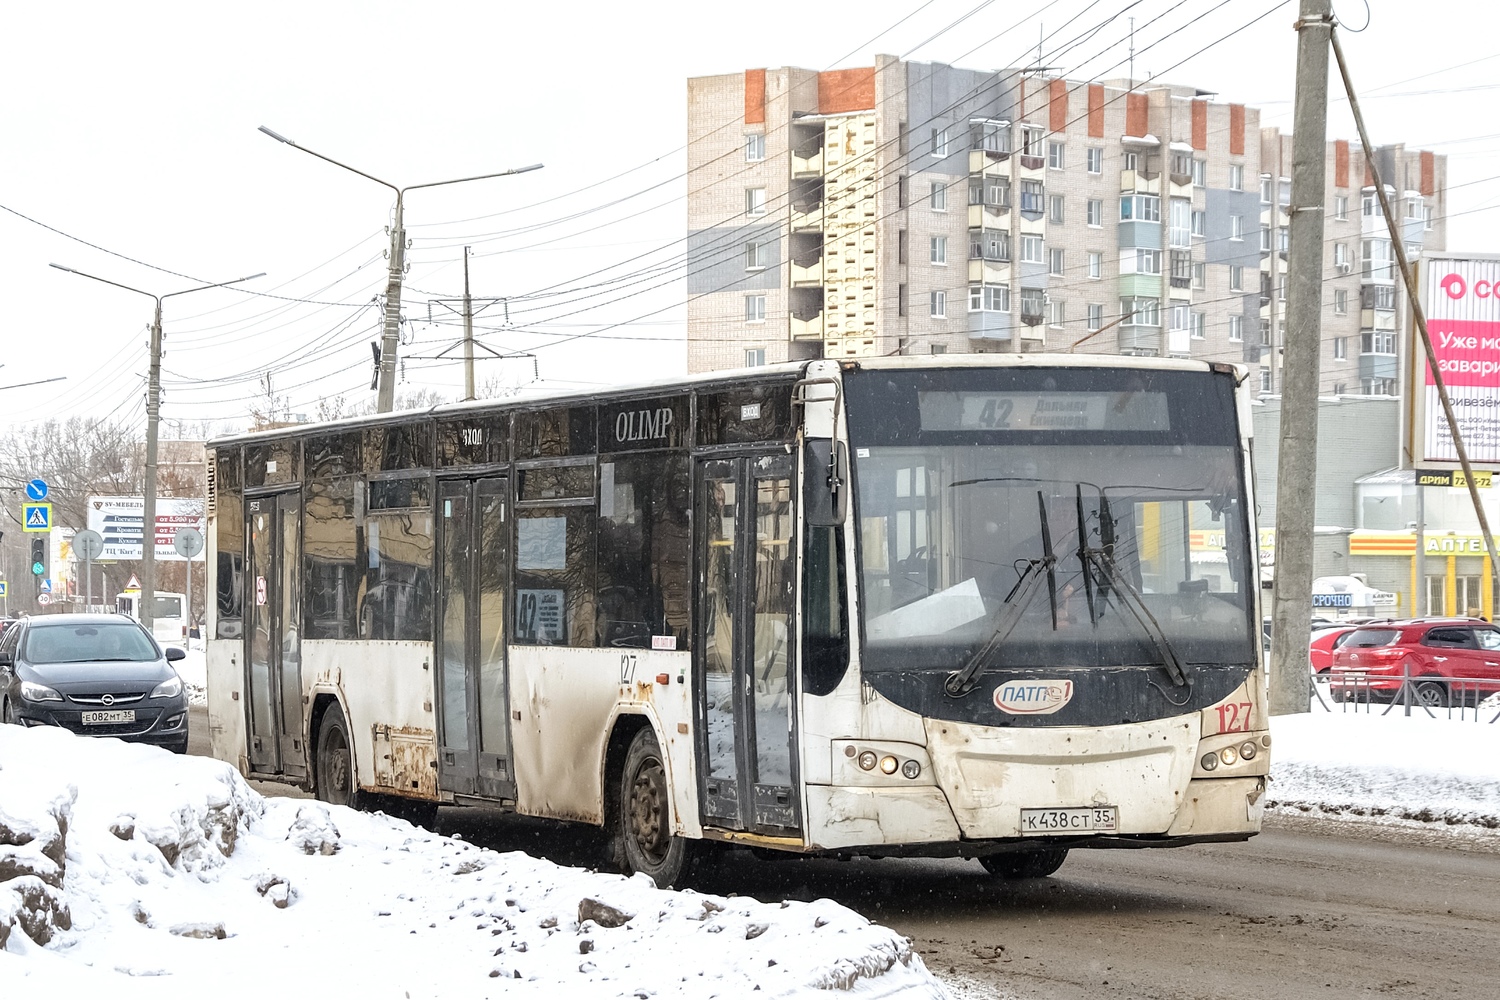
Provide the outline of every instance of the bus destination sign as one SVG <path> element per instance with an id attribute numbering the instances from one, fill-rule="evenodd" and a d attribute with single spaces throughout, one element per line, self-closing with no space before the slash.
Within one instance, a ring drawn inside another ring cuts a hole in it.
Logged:
<path id="1" fill-rule="evenodd" d="M 1170 421 L 1167 394 L 1158 392 L 921 392 L 917 393 L 923 431 L 1009 431 L 1032 432 L 1061 431 L 1168 431 Z"/>

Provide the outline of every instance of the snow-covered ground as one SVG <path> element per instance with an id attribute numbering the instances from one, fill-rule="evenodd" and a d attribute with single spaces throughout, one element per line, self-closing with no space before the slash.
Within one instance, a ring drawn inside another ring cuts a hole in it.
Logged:
<path id="1" fill-rule="evenodd" d="M 258 997 L 294 981 L 298 994 L 379 998 L 566 997 L 577 1000 L 647 997 L 813 997 L 840 991 L 851 997 L 943 998 L 945 994 L 903 937 L 831 901 L 776 903 L 658 890 L 644 877 L 629 879 L 558 866 L 517 853 L 501 854 L 428 833 L 401 821 L 304 800 L 261 798 L 227 764 L 104 739 L 76 738 L 62 730 L 0 726 L 0 972 L 0 996 Z"/>
<path id="2" fill-rule="evenodd" d="M 184 682 L 192 705 L 207 705 L 206 654 L 200 642 L 193 639 L 193 645 L 185 649 L 187 656 L 183 659 L 172 664 Z"/>
<path id="3" fill-rule="evenodd" d="M 1482 712 L 1478 723 L 1471 708 L 1464 718 L 1430 717 L 1419 709 L 1407 718 L 1399 706 L 1384 716 L 1380 705 L 1372 712 L 1349 710 L 1336 705 L 1331 713 L 1317 707 L 1308 714 L 1273 717 L 1272 778 L 1267 805 L 1274 810 L 1385 824 L 1414 824 L 1450 830 L 1456 834 L 1490 836 L 1500 830 L 1500 723 L 1489 724 L 1493 711 Z"/>

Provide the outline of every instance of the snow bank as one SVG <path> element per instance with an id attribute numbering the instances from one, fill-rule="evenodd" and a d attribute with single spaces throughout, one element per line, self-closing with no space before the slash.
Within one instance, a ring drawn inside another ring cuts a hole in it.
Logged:
<path id="1" fill-rule="evenodd" d="M 1443 718 L 1433 718 L 1420 711 L 1406 718 L 1399 707 L 1386 716 L 1362 712 L 1322 712 L 1273 717 L 1272 778 L 1267 805 L 1274 809 L 1379 822 L 1430 824 L 1468 834 L 1500 829 L 1500 724 Z"/>
<path id="2" fill-rule="evenodd" d="M 206 676 L 206 654 L 201 643 L 185 649 L 186 657 L 182 660 L 176 661 L 173 665 L 184 682 L 191 704 L 203 706 L 207 704 Z"/>
<path id="3" fill-rule="evenodd" d="M 812 997 L 836 991 L 855 997 L 945 997 L 906 939 L 831 901 L 780 904 L 656 889 L 644 876 L 630 879 L 565 868 L 518 853 L 501 854 L 428 833 L 399 820 L 293 799 L 262 799 L 226 764 L 103 739 L 80 739 L 60 730 L 0 727 L 0 931 L 0 996 L 163 994 L 261 997 L 274 985 L 377 998 L 558 997 L 581 1000 L 627 997 Z"/>

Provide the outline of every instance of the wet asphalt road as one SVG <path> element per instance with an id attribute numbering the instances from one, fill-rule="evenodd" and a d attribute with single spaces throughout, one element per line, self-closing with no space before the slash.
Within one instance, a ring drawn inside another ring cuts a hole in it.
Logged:
<path id="1" fill-rule="evenodd" d="M 702 891 L 777 899 L 832 898 L 911 937 L 924 960 L 938 975 L 969 987 L 967 995 L 1059 1000 L 1224 998 L 1230 1000 L 1294 1000 L 1305 997 L 1500 997 L 1500 841 L 1456 842 L 1442 837 L 1275 819 L 1250 843 L 1159 850 L 1074 852 L 1058 874 L 1047 879 L 1012 884 L 989 878 L 976 861 L 761 859 L 743 850 L 714 853 L 693 882 Z M 597 867 L 604 856 L 604 838 L 594 829 L 469 810 L 443 809 L 439 830 L 497 850 L 521 850 L 567 864 Z M 196 710 L 190 752 L 207 753 L 206 717 Z"/>

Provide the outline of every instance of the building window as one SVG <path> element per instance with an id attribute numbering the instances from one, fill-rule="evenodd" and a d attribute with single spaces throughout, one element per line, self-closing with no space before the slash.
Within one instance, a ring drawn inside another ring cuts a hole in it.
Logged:
<path id="1" fill-rule="evenodd" d="M 1339 195 L 1334 197 L 1334 216 L 1337 221 L 1347 221 L 1348 217 L 1348 197 L 1343 195 Z"/>
<path id="2" fill-rule="evenodd" d="M 1194 158 L 1191 164 L 1191 176 L 1193 186 L 1201 188 L 1206 187 L 1206 161 Z"/>
<path id="3" fill-rule="evenodd" d="M 1102 174 L 1103 147 L 1088 147 L 1086 150 L 1086 162 L 1087 172 L 1091 174 Z"/>
<path id="4" fill-rule="evenodd" d="M 908 315 L 908 286 L 904 282 L 897 285 L 897 312 L 898 316 L 904 317 Z"/>
<path id="5" fill-rule="evenodd" d="M 1286 301 L 1287 283 L 1287 278 L 1282 276 L 1277 279 L 1277 299 L 1282 302 Z"/>
<path id="6" fill-rule="evenodd" d="M 943 182 L 932 182 L 930 186 L 929 199 L 929 206 L 932 211 L 945 212 L 947 208 L 947 184 Z"/>
<path id="7" fill-rule="evenodd" d="M 1063 195 L 1052 195 L 1049 199 L 1049 221 L 1055 224 L 1060 224 L 1064 223 L 1065 215 L 1065 207 Z"/>
<path id="8" fill-rule="evenodd" d="M 1046 294 L 1045 289 L 1031 289 L 1023 288 L 1020 294 L 1021 302 L 1020 302 L 1023 321 L 1028 320 L 1039 322 L 1044 318 L 1046 301 Z"/>
<path id="9" fill-rule="evenodd" d="M 1189 330 L 1191 322 L 1191 314 L 1190 303 L 1178 300 L 1172 300 L 1169 307 L 1169 330 L 1184 331 Z"/>
<path id="10" fill-rule="evenodd" d="M 1121 250 L 1121 274 L 1151 274 L 1155 275 L 1161 273 L 1161 251 L 1142 248 Z"/>
<path id="11" fill-rule="evenodd" d="M 1414 220 L 1422 217 L 1422 199 L 1418 197 L 1406 199 L 1406 218 Z"/>
<path id="12" fill-rule="evenodd" d="M 766 243 L 759 241 L 749 241 L 745 244 L 746 252 L 746 270 L 760 270 L 766 268 L 769 255 Z"/>
<path id="13" fill-rule="evenodd" d="M 750 348 L 745 350 L 745 367 L 757 367 L 766 365 L 766 349 L 762 347 L 758 348 Z"/>
<path id="14" fill-rule="evenodd" d="M 1243 291 L 1243 273 L 1244 269 L 1242 265 L 1230 265 L 1230 271 L 1229 286 L 1231 291 Z"/>
<path id="15" fill-rule="evenodd" d="M 1198 290 L 1202 290 L 1206 289 L 1206 264 L 1202 262 L 1197 262 L 1192 264 L 1192 287 Z"/>
<path id="16" fill-rule="evenodd" d="M 1371 378 L 1363 380 L 1362 388 L 1365 395 L 1374 395 L 1393 396 L 1397 395 L 1396 380 L 1384 378 Z"/>
<path id="17" fill-rule="evenodd" d="M 1244 232 L 1244 219 L 1242 215 L 1236 214 L 1231 214 L 1229 218 L 1230 220 L 1230 239 L 1236 241 L 1243 240 Z"/>
<path id="18" fill-rule="evenodd" d="M 1232 342 L 1243 342 L 1243 318 L 1241 315 L 1231 314 L 1228 318 L 1228 339 Z"/>
<path id="19" fill-rule="evenodd" d="M 1044 187 L 1042 182 L 1033 180 L 1022 180 L 1021 185 L 1021 203 L 1020 208 L 1023 213 L 1030 212 L 1040 214 L 1044 211 Z"/>
<path id="20" fill-rule="evenodd" d="M 1346 383 L 1342 382 L 1338 382 L 1334 384 L 1333 393 L 1336 396 L 1340 396 L 1346 394 Z"/>
<path id="21" fill-rule="evenodd" d="M 1236 164 L 1229 165 L 1229 186 L 1231 190 L 1238 191 L 1244 191 L 1244 165 Z"/>
<path id="22" fill-rule="evenodd" d="M 1265 318 L 1259 318 L 1259 324 L 1260 344 L 1264 347 L 1269 347 L 1272 343 L 1271 323 L 1269 319 Z"/>
<path id="23" fill-rule="evenodd" d="M 1154 297 L 1125 297 L 1120 300 L 1121 325 L 1160 326 L 1160 300 Z"/>
<path id="24" fill-rule="evenodd" d="M 1087 328 L 1088 332 L 1097 332 L 1103 328 L 1104 305 L 1090 302 L 1087 307 Z"/>
<path id="25" fill-rule="evenodd" d="M 1346 315 L 1348 311 L 1348 294 L 1347 290 L 1337 288 L 1334 292 L 1334 313 L 1340 315 Z"/>
<path id="26" fill-rule="evenodd" d="M 1339 242 L 1334 244 L 1334 261 L 1335 267 L 1341 271 L 1345 271 L 1349 270 L 1348 243 Z"/>
<path id="27" fill-rule="evenodd" d="M 1064 274 L 1064 251 L 1059 248 L 1052 248 L 1049 252 L 1049 274 L 1060 276 Z"/>
<path id="28" fill-rule="evenodd" d="M 1002 284 L 974 284 L 969 286 L 969 312 L 1010 312 L 1009 292 L 1009 286 Z"/>
<path id="29" fill-rule="evenodd" d="M 1021 129 L 1022 147 L 1022 155 L 1036 157 L 1041 157 L 1043 153 L 1042 145 L 1045 132 L 1042 128 L 1024 125 Z"/>
<path id="30" fill-rule="evenodd" d="M 1206 339 L 1206 313 L 1202 311 L 1192 311 L 1190 317 L 1190 335 L 1192 339 L 1201 340 Z"/>
<path id="31" fill-rule="evenodd" d="M 1379 218 L 1383 217 L 1381 206 L 1378 196 L 1374 193 L 1363 194 L 1362 203 L 1362 214 L 1366 217 L 1375 218 Z"/>
<path id="32" fill-rule="evenodd" d="M 1191 216 L 1192 216 L 1191 202 L 1183 198 L 1173 198 L 1170 202 L 1169 235 L 1169 246 L 1175 248 L 1184 248 L 1190 245 Z"/>
<path id="33" fill-rule="evenodd" d="M 898 229 L 897 234 L 897 261 L 898 265 L 908 265 L 908 243 L 909 245 L 908 232 L 906 229 Z"/>
<path id="34" fill-rule="evenodd" d="M 993 122 L 983 122 L 971 125 L 970 134 L 972 148 L 988 152 L 1005 153 L 1010 152 L 1010 132 L 1008 126 Z"/>
<path id="35" fill-rule="evenodd" d="M 1260 228 L 1260 248 L 1262 253 L 1270 253 L 1273 247 L 1272 228 L 1268 225 L 1262 225 Z"/>
<path id="36" fill-rule="evenodd" d="M 1389 285 L 1368 285 L 1361 288 L 1362 308 L 1385 309 L 1393 309 L 1395 292 L 1394 287 Z"/>
<path id="37" fill-rule="evenodd" d="M 1044 261 L 1043 252 L 1044 241 L 1042 236 L 1022 234 L 1020 238 L 1020 258 L 1022 262 L 1033 263 L 1040 263 Z"/>
<path id="38" fill-rule="evenodd" d="M 1362 240 L 1363 274 L 1365 278 L 1389 280 L 1393 277 L 1391 244 L 1389 240 L 1373 239 Z"/>
<path id="39" fill-rule="evenodd" d="M 1392 355 L 1396 354 L 1396 331 L 1377 331 L 1365 331 L 1361 333 L 1361 354 Z"/>
<path id="40" fill-rule="evenodd" d="M 766 188 L 746 188 L 745 195 L 746 214 L 753 216 L 758 216 L 766 214 Z"/>
<path id="41" fill-rule="evenodd" d="M 1102 278 L 1102 267 L 1103 253 L 1098 251 L 1089 251 L 1087 257 L 1088 277 L 1092 279 L 1098 279 Z"/>
<path id="42" fill-rule="evenodd" d="M 1053 141 L 1048 143 L 1048 167 L 1052 169 L 1064 170 L 1065 164 L 1065 145 L 1063 142 Z"/>
<path id="43" fill-rule="evenodd" d="M 750 323 L 763 323 L 766 319 L 766 306 L 767 296 L 763 294 L 745 295 L 745 322 Z"/>
<path id="44" fill-rule="evenodd" d="M 934 290 L 929 292 L 929 313 L 931 318 L 946 318 L 946 292 L 941 290 Z"/>
<path id="45" fill-rule="evenodd" d="M 1431 231 L 1434 227 L 1434 211 L 1432 206 L 1424 206 L 1423 210 L 1424 230 Z"/>
<path id="46" fill-rule="evenodd" d="M 1102 227 L 1102 211 L 1103 201 L 1100 199 L 1088 199 L 1086 203 L 1086 224 L 1091 227 Z"/>
<path id="47" fill-rule="evenodd" d="M 898 207 L 903 208 L 907 207 L 908 203 L 908 188 L 909 178 L 905 175 L 898 176 L 896 185 L 898 202 Z"/>
<path id="48" fill-rule="evenodd" d="M 1160 222 L 1160 200 L 1158 196 L 1136 194 L 1122 196 L 1120 204 L 1120 221 Z"/>
<path id="49" fill-rule="evenodd" d="M 1282 253 L 1289 252 L 1289 226 L 1278 227 L 1278 248 Z"/>
<path id="50" fill-rule="evenodd" d="M 990 229 L 971 229 L 970 234 L 970 259 L 981 259 L 998 262 L 1009 261 L 1009 243 L 1007 231 Z"/>
<path id="51" fill-rule="evenodd" d="M 766 157 L 766 136 L 762 133 L 745 135 L 745 158 L 747 162 L 756 162 L 763 161 Z"/>
<path id="52" fill-rule="evenodd" d="M 1264 205 L 1269 205 L 1273 202 L 1274 188 L 1274 183 L 1273 178 L 1269 175 L 1262 175 L 1260 179 L 1260 202 Z"/>
<path id="53" fill-rule="evenodd" d="M 931 139 L 932 155 L 935 157 L 946 157 L 948 153 L 949 138 L 947 129 L 931 128 Z"/>
<path id="54" fill-rule="evenodd" d="M 947 353 L 947 346 L 940 344 L 931 344 L 928 351 L 933 355 L 943 355 Z"/>
<path id="55" fill-rule="evenodd" d="M 1123 169 L 1126 171 L 1134 171 L 1138 169 L 1138 154 L 1134 152 L 1125 152 L 1122 157 L 1123 163 Z"/>
<path id="56" fill-rule="evenodd" d="M 930 263 L 940 265 L 947 265 L 947 236 L 932 236 L 930 240 Z"/>
<path id="57" fill-rule="evenodd" d="M 1065 304 L 1061 301 L 1054 301 L 1049 299 L 1047 302 L 1048 325 L 1052 327 L 1063 327 L 1065 320 Z"/>
<path id="58" fill-rule="evenodd" d="M 1269 367 L 1262 367 L 1260 372 L 1261 392 L 1267 394 L 1272 392 L 1272 374 Z"/>
<path id="59" fill-rule="evenodd" d="M 1346 360 L 1346 337 L 1337 337 L 1333 339 L 1333 356 L 1334 360 Z"/>
<path id="60" fill-rule="evenodd" d="M 1202 210 L 1194 210 L 1191 214 L 1191 230 L 1192 236 L 1202 238 L 1206 236 L 1206 211 Z"/>

